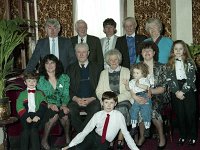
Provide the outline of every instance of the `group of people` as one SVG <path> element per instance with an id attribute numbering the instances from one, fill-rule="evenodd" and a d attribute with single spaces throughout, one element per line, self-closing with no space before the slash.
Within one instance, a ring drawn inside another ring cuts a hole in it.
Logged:
<path id="1" fill-rule="evenodd" d="M 111 18 L 107 18 L 103 23 L 103 27 L 106 37 L 101 40 L 97 37 L 87 34 L 87 23 L 83 20 L 78 20 L 75 25 L 75 29 L 78 35 L 71 38 L 59 37 L 60 25 L 56 19 L 48 19 L 45 26 L 48 37 L 39 40 L 25 70 L 24 78 L 27 89 L 20 94 L 17 101 L 17 109 L 23 128 L 21 136 L 21 149 L 25 150 L 29 149 L 30 145 L 36 150 L 40 148 L 38 129 L 44 128 L 41 144 L 44 149 L 50 149 L 48 141 L 49 134 L 55 123 L 59 120 L 64 129 L 67 147 L 62 149 L 78 149 L 82 150 L 93 149 L 105 150 L 109 149 L 113 149 L 113 142 L 117 135 L 117 149 L 123 149 L 125 141 L 131 150 L 136 150 L 142 146 L 148 133 L 152 122 L 156 127 L 159 137 L 158 149 L 164 149 L 167 143 L 163 128 L 162 112 L 165 105 L 171 102 L 177 117 L 180 136 L 177 144 L 182 145 L 186 142 L 190 145 L 195 145 L 197 138 L 195 118 L 196 113 L 195 84 L 195 65 L 190 56 L 186 43 L 181 40 L 173 41 L 169 38 L 162 35 L 163 29 L 162 22 L 156 18 L 149 18 L 146 22 L 145 29 L 149 35 L 149 38 L 143 35 L 136 34 L 137 21 L 132 17 L 126 17 L 123 22 L 123 27 L 125 31 L 125 35 L 120 37 L 116 37 L 116 22 Z M 75 129 L 77 136 L 71 141 L 69 133 L 70 125 Z M 37 63 L 41 60 L 39 67 L 39 77 L 34 73 Z M 83 118 L 80 114 L 80 111 L 85 111 L 87 115 Z M 127 126 L 131 126 L 132 129 L 128 133 Z M 139 138 L 137 138 L 137 127 L 139 127 Z M 135 136 L 135 142 L 131 137 Z"/>

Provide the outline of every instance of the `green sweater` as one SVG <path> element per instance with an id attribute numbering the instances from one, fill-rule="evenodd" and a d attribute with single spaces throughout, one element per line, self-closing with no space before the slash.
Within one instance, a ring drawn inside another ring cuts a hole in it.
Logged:
<path id="1" fill-rule="evenodd" d="M 67 105 L 70 99 L 69 94 L 69 88 L 70 80 L 68 76 L 69 75 L 63 74 L 57 79 L 56 89 L 54 89 L 50 82 L 47 80 L 46 80 L 44 76 L 40 76 L 40 78 L 37 85 L 37 89 L 38 89 L 44 92 L 45 96 L 46 96 L 46 100 L 48 104 L 56 104 L 59 108 L 62 105 Z"/>
<path id="2" fill-rule="evenodd" d="M 21 92 L 17 99 L 16 105 L 16 109 L 18 113 L 18 114 L 20 117 L 21 118 L 23 117 L 25 119 L 29 117 L 30 116 L 28 112 L 28 94 L 27 90 L 25 90 Z M 43 108 L 39 107 L 42 105 L 46 105 L 43 103 L 41 103 L 45 101 L 45 97 L 43 93 L 40 91 L 36 90 L 35 95 L 36 114 L 38 116 L 41 118 L 42 115 L 43 117 Z"/>

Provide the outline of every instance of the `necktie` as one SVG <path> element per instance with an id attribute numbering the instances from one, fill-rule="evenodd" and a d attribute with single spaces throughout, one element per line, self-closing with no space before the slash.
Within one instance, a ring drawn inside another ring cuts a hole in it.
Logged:
<path id="1" fill-rule="evenodd" d="M 109 42 L 110 38 L 107 38 L 106 44 L 105 47 L 105 54 L 109 49 Z"/>
<path id="2" fill-rule="evenodd" d="M 101 141 L 102 144 L 105 142 L 107 129 L 110 117 L 109 113 L 108 115 L 107 113 L 107 117 L 106 117 L 103 129 Z"/>
<path id="3" fill-rule="evenodd" d="M 35 90 L 28 90 L 28 93 L 35 93 Z"/>
<path id="4" fill-rule="evenodd" d="M 129 36 L 127 36 L 127 43 L 129 54 L 130 64 L 134 64 L 136 59 L 136 55 L 135 42 L 135 37 Z"/>
<path id="5" fill-rule="evenodd" d="M 81 64 L 81 68 L 84 69 L 85 68 L 84 64 Z"/>
<path id="6" fill-rule="evenodd" d="M 55 54 L 55 39 L 53 37 L 52 42 L 52 54 L 56 55 Z"/>
<path id="7" fill-rule="evenodd" d="M 81 45 L 83 43 L 84 39 L 82 37 L 81 40 Z"/>

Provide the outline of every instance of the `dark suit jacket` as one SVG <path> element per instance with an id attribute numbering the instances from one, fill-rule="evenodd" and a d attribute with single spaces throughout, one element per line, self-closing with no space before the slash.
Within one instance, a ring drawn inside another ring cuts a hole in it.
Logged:
<path id="1" fill-rule="evenodd" d="M 70 39 L 63 37 L 58 37 L 59 56 L 59 60 L 62 62 L 64 69 L 65 73 L 67 68 L 68 67 L 70 63 L 71 64 L 76 61 L 75 51 L 74 50 L 71 42 Z M 49 38 L 46 38 L 38 40 L 37 44 L 31 58 L 30 59 L 26 68 L 25 72 L 30 72 L 34 71 L 37 64 L 38 64 L 39 60 L 43 59 L 46 55 L 50 54 L 50 49 Z"/>
<path id="2" fill-rule="evenodd" d="M 130 68 L 130 61 L 128 47 L 126 37 L 126 35 L 120 37 L 119 38 L 118 36 L 115 48 L 117 49 L 121 52 L 122 56 L 122 61 L 121 65 L 127 68 Z M 136 52 L 140 51 L 138 49 L 139 44 L 144 41 L 147 37 L 143 35 L 135 35 L 135 42 Z"/>
<path id="3" fill-rule="evenodd" d="M 88 35 L 87 36 L 87 41 L 86 41 L 89 47 L 90 52 L 88 60 L 91 62 L 95 62 L 96 63 L 100 66 L 101 66 L 103 70 L 104 60 L 102 51 L 101 42 L 100 44 L 100 39 L 94 36 Z M 75 46 L 78 42 L 78 36 L 75 36 L 71 38 L 72 43 L 74 48 L 75 48 Z"/>
<path id="4" fill-rule="evenodd" d="M 78 91 L 80 83 L 80 69 L 81 69 L 78 62 L 75 63 L 69 66 L 68 71 L 67 69 L 67 73 L 70 78 L 70 95 L 71 99 L 75 96 L 77 96 Z M 98 65 L 92 62 L 89 62 L 88 66 L 89 68 L 89 75 L 90 81 L 92 88 L 92 93 L 94 93 L 90 96 L 93 97 L 97 97 L 95 92 L 99 79 L 100 73 L 101 71 L 99 66 L 98 68 Z"/>

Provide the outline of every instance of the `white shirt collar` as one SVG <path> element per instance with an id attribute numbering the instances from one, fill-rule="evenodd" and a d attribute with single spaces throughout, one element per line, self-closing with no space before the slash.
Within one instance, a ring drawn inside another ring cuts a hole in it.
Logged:
<path id="1" fill-rule="evenodd" d="M 87 59 L 84 63 L 80 63 L 79 61 L 79 66 L 82 67 L 81 64 L 84 64 L 85 69 L 86 68 L 89 62 Z"/>
<path id="2" fill-rule="evenodd" d="M 115 72 L 119 72 L 121 70 L 121 66 L 119 66 L 114 70 L 112 69 L 111 69 L 110 65 L 108 69 L 109 73 L 113 73 L 115 71 Z"/>
<path id="3" fill-rule="evenodd" d="M 78 43 L 81 43 L 81 39 L 83 39 L 83 43 L 87 43 L 87 35 L 82 38 L 78 35 Z"/>
<path id="4" fill-rule="evenodd" d="M 126 33 L 126 37 L 135 37 L 135 31 L 132 35 L 127 35 Z"/>

